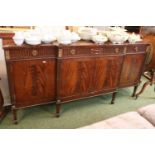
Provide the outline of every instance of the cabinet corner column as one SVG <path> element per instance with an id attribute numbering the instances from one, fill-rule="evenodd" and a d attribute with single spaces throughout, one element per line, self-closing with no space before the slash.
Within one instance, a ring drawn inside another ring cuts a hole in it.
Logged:
<path id="1" fill-rule="evenodd" d="M 13 122 L 14 124 L 18 124 L 17 117 L 17 110 L 13 104 L 12 108 L 13 118 Z"/>
<path id="2" fill-rule="evenodd" d="M 56 94 L 57 92 L 56 99 L 56 117 L 60 117 L 61 105 L 61 100 L 59 99 L 60 95 L 60 75 L 61 77 L 60 72 L 60 65 L 61 61 L 60 60 L 63 54 L 63 49 L 59 47 L 58 51 L 57 60 L 57 89 Z"/>

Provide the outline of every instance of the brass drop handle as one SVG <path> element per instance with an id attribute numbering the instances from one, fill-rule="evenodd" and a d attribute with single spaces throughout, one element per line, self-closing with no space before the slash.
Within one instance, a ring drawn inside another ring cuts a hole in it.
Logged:
<path id="1" fill-rule="evenodd" d="M 73 56 L 76 52 L 76 50 L 75 49 L 71 49 L 70 52 Z"/>
<path id="2" fill-rule="evenodd" d="M 135 51 L 138 52 L 138 47 L 135 47 Z"/>
<path id="3" fill-rule="evenodd" d="M 33 50 L 32 53 L 33 56 L 37 56 L 38 55 L 38 51 L 37 50 Z"/>
<path id="4" fill-rule="evenodd" d="M 100 54 L 98 53 L 102 50 L 100 49 L 94 49 L 92 48 L 91 50 L 93 54 Z"/>
<path id="5" fill-rule="evenodd" d="M 101 50 L 99 49 L 93 49 L 92 47 L 91 51 L 98 52 Z"/>

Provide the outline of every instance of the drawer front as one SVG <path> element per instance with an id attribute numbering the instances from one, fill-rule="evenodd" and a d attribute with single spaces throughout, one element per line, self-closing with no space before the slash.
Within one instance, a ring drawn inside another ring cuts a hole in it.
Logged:
<path id="1" fill-rule="evenodd" d="M 58 48 L 52 47 L 47 47 L 39 48 L 35 48 L 31 47 L 33 48 L 21 48 L 15 49 L 5 50 L 5 54 L 6 60 L 11 60 L 24 59 L 43 58 L 52 57 L 56 57 L 57 49 Z"/>
<path id="2" fill-rule="evenodd" d="M 123 46 L 119 47 L 115 46 L 114 47 L 110 46 L 103 46 L 99 47 L 75 47 L 63 48 L 58 51 L 62 54 L 59 55 L 59 57 L 69 57 L 84 56 L 89 56 L 100 55 L 113 54 L 111 55 L 115 54 L 119 54 L 124 53 L 124 48 Z"/>
<path id="3" fill-rule="evenodd" d="M 136 45 L 133 44 L 133 45 L 126 46 L 126 53 L 137 53 L 146 52 L 147 45 L 146 47 L 146 45 L 142 45 L 138 44 L 139 45 L 134 44 Z"/>

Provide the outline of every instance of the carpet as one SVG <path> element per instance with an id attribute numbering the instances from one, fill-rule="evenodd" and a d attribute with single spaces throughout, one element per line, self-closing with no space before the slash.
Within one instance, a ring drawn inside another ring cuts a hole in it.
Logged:
<path id="1" fill-rule="evenodd" d="M 12 119 L 12 115 L 10 111 L 7 116 L 5 118 L 0 125 L 1 130 L 2 129 L 72 129 L 88 125 L 117 115 L 123 113 L 130 111 L 134 111 L 143 106 L 154 103 L 155 99 L 155 97 L 154 86 L 149 86 L 140 97 L 136 100 L 135 99 L 131 97 L 131 95 L 133 91 L 133 87 L 127 88 L 122 89 L 118 91 L 116 98 L 115 104 L 111 105 L 110 103 L 112 95 L 112 94 L 105 95 L 81 100 L 75 101 L 62 105 L 62 113 L 60 117 L 58 118 L 55 117 L 55 104 L 38 106 L 20 110 L 18 110 L 18 123 L 17 125 L 13 124 Z M 144 82 L 144 79 L 142 83 L 139 87 L 139 90 Z"/>

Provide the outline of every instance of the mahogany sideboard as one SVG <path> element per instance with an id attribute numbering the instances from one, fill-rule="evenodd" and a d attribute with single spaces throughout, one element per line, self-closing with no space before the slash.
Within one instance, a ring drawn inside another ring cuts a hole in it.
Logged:
<path id="1" fill-rule="evenodd" d="M 30 107 L 32 106 L 50 103 L 56 103 L 56 113 L 57 117 L 60 115 L 61 105 L 66 102 L 95 96 L 108 93 L 113 93 L 113 95 L 111 103 L 114 103 L 115 96 L 118 89 L 127 87 L 134 86 L 133 97 L 135 93 L 143 71 L 147 48 L 149 44 L 143 42 L 134 44 L 125 43 L 125 44 L 114 45 L 109 43 L 102 45 L 97 45 L 91 42 L 82 41 L 68 45 L 58 45 L 57 43 L 51 44 L 43 44 L 35 46 L 27 45 L 25 44 L 21 46 L 11 45 L 7 45 L 3 46 L 5 52 L 5 56 L 8 76 L 13 115 L 14 123 L 17 123 L 17 119 L 16 110 L 22 108 Z"/>

